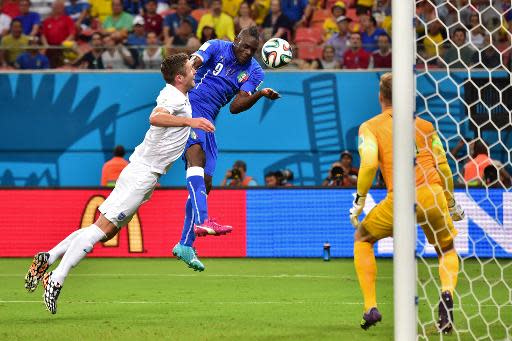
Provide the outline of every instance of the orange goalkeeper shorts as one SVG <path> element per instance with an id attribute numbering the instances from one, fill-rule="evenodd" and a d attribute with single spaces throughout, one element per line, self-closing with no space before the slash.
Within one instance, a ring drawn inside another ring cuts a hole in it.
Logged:
<path id="1" fill-rule="evenodd" d="M 416 208 L 417 222 L 422 228 L 426 236 L 429 243 L 442 249 L 449 245 L 457 235 L 457 231 L 454 226 L 448 210 L 446 199 L 441 186 L 437 184 L 429 184 L 420 186 L 416 190 L 416 199 L 417 203 Z M 366 217 L 362 221 L 361 225 L 370 235 L 379 240 L 393 235 L 393 193 L 388 193 L 386 197 L 370 211 Z"/>

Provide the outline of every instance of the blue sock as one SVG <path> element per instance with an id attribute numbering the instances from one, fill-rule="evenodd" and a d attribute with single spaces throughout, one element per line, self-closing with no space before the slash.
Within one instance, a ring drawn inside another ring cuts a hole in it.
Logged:
<path id="1" fill-rule="evenodd" d="M 195 238 L 194 227 L 194 222 L 193 224 L 194 217 L 192 203 L 190 196 L 187 200 L 186 205 L 184 225 L 180 242 L 181 245 L 192 246 L 194 242 Z"/>
<path id="2" fill-rule="evenodd" d="M 192 205 L 194 220 L 194 224 L 202 224 L 208 218 L 207 205 L 207 197 L 205 184 L 204 177 L 204 169 L 200 167 L 191 167 L 187 169 L 186 174 L 187 187 Z"/>

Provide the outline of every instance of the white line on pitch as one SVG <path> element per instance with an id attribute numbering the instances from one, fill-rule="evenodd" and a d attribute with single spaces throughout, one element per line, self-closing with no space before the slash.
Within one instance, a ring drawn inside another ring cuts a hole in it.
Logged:
<path id="1" fill-rule="evenodd" d="M 159 304 L 182 305 L 188 305 L 200 303 L 223 305 L 271 305 L 276 304 L 283 305 L 306 304 L 319 304 L 323 305 L 325 304 L 344 305 L 342 304 L 351 305 L 361 305 L 362 302 L 330 302 L 320 301 L 203 301 L 199 302 L 189 301 L 63 301 L 63 303 L 76 304 L 152 304 Z M 42 304 L 43 300 L 0 300 L 0 304 L 7 303 L 17 304 L 18 303 L 38 303 Z M 385 302 L 380 304 L 391 304 Z"/>
<path id="2" fill-rule="evenodd" d="M 266 275 L 253 275 L 249 274 L 245 275 L 239 274 L 171 274 L 167 273 L 159 274 L 150 274 L 146 273 L 141 274 L 137 273 L 127 274 L 128 273 L 112 274 L 96 274 L 92 273 L 90 274 L 70 274 L 71 277 L 215 277 L 224 278 L 228 277 L 239 278 L 295 278 L 315 279 L 317 278 L 326 279 L 356 279 L 356 276 L 341 276 L 319 275 L 297 274 L 288 274 Z M 24 277 L 26 274 L 0 274 L 0 277 Z M 379 279 L 392 279 L 392 276 L 379 276 Z"/>
<path id="3" fill-rule="evenodd" d="M 108 304 L 131 305 L 160 304 L 161 305 L 181 305 L 204 304 L 229 305 L 319 305 L 362 305 L 362 302 L 344 302 L 322 301 L 64 301 L 61 303 L 72 304 Z M 0 300 L 0 304 L 13 304 L 32 303 L 43 304 L 43 300 Z M 465 307 L 491 307 L 498 308 L 498 306 L 490 304 L 464 304 Z M 393 304 L 392 302 L 379 302 L 379 305 L 386 305 Z M 461 310 L 460 306 L 456 306 L 455 310 Z"/>

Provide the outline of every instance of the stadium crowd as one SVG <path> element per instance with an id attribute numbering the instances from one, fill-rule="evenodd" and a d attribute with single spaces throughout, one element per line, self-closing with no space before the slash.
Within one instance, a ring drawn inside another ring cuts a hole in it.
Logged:
<path id="1" fill-rule="evenodd" d="M 241 29 L 255 25 L 259 27 L 263 42 L 272 37 L 280 37 L 291 41 L 296 51 L 294 60 L 288 68 L 309 69 L 350 69 L 389 68 L 391 64 L 391 0 L 167 0 L 65 0 L 0 0 L 0 67 L 10 69 L 82 68 L 91 69 L 158 69 L 162 56 L 179 51 L 192 52 L 204 42 L 213 38 L 232 40 Z M 417 0 L 417 37 L 420 66 L 437 67 L 511 67 L 510 55 L 512 20 L 509 1 L 473 0 Z"/>

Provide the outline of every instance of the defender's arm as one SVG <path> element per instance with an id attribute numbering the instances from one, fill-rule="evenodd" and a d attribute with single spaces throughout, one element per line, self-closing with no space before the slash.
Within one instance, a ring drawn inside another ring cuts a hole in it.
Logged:
<path id="1" fill-rule="evenodd" d="M 153 111 L 149 119 L 151 125 L 158 127 L 183 127 L 188 126 L 192 128 L 198 128 L 203 130 L 207 132 L 213 132 L 215 129 L 214 125 L 205 118 L 191 118 L 176 116 L 170 113 L 168 110 L 161 107 L 156 107 Z"/>

